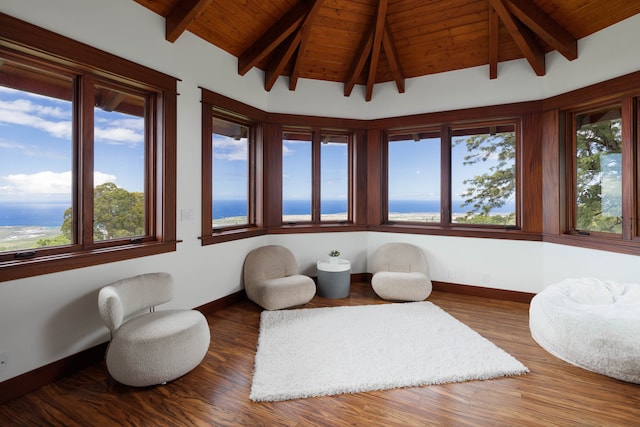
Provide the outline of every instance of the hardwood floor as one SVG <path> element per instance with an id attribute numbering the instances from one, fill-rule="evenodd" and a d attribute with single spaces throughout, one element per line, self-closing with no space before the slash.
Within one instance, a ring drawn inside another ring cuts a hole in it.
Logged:
<path id="1" fill-rule="evenodd" d="M 532 370 L 528 375 L 491 380 L 399 389 L 270 403 L 253 403 L 249 398 L 260 311 L 258 307 L 249 301 L 243 301 L 209 316 L 212 338 L 209 353 L 201 365 L 185 376 L 164 386 L 136 389 L 113 383 L 107 384 L 104 363 L 93 366 L 0 406 L 0 426 L 36 426 L 53 425 L 76 426 L 209 426 L 393 426 L 397 425 L 414 426 L 627 426 L 640 425 L 640 386 L 619 381 L 574 367 L 551 356 L 537 345 L 529 336 L 527 304 L 435 291 L 428 299 L 442 308 L 514 356 Z M 355 283 L 349 298 L 335 300 L 316 297 L 305 307 L 385 303 L 376 297 L 367 283 Z"/>

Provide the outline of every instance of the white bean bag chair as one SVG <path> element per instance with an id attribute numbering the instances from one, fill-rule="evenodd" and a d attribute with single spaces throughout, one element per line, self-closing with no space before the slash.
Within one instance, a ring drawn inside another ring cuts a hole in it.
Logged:
<path id="1" fill-rule="evenodd" d="M 531 300 L 529 325 L 532 337 L 539 345 L 553 355 L 576 366 L 621 380 L 640 384 L 640 284 L 621 283 L 590 278 L 568 279 L 547 287 Z"/>
<path id="2" fill-rule="evenodd" d="M 98 300 L 99 313 L 111 333 L 111 338 L 106 355 L 106 363 L 109 374 L 117 381 L 123 384 L 139 387 L 161 384 L 171 381 L 187 373 L 199 365 L 207 353 L 210 342 L 210 332 L 207 320 L 203 314 L 195 310 L 183 309 L 155 311 L 154 306 L 170 301 L 173 297 L 174 287 L 172 276 L 168 273 L 148 273 L 124 279 L 104 287 L 100 290 Z"/>

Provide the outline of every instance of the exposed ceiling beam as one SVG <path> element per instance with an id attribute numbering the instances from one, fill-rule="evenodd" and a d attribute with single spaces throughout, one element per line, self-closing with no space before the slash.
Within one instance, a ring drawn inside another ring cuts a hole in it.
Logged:
<path id="1" fill-rule="evenodd" d="M 404 76 L 401 69 L 399 60 L 388 24 L 385 19 L 385 24 L 383 38 L 383 47 L 393 76 L 399 93 L 405 93 Z"/>
<path id="2" fill-rule="evenodd" d="M 564 56 L 570 61 L 578 58 L 577 39 L 555 21 L 542 11 L 533 3 L 528 0 L 508 0 L 508 7 L 512 14 L 528 27 L 539 37 Z"/>
<path id="3" fill-rule="evenodd" d="M 175 42 L 193 21 L 211 4 L 213 0 L 182 0 L 177 2 L 174 8 L 170 11 L 165 20 L 165 26 L 166 40 L 170 42 Z"/>
<path id="4" fill-rule="evenodd" d="M 286 66 L 298 48 L 302 37 L 302 32 L 297 31 L 286 39 L 273 54 L 269 62 L 269 65 L 265 72 L 265 90 L 270 91 L 280 75 L 282 74 Z"/>
<path id="5" fill-rule="evenodd" d="M 536 40 L 534 35 L 529 28 L 513 17 L 503 0 L 489 0 L 491 4 L 510 34 L 533 69 L 538 76 L 542 76 L 546 74 L 545 56 L 544 52 Z"/>
<path id="6" fill-rule="evenodd" d="M 321 5 L 323 4 L 324 0 L 314 0 L 312 5 L 301 26 L 298 31 L 301 33 L 300 44 L 298 49 L 294 66 L 290 76 L 289 89 L 291 90 L 295 90 L 300 73 L 301 65 L 302 61 L 304 60 L 307 44 L 313 21 L 317 15 Z"/>
<path id="7" fill-rule="evenodd" d="M 489 50 L 489 57 L 490 79 L 496 79 L 498 75 L 498 63 L 499 41 L 499 18 L 494 8 L 489 4 L 489 42 L 488 46 Z"/>
<path id="8" fill-rule="evenodd" d="M 109 91 L 104 94 L 97 106 L 103 110 L 109 112 L 115 111 L 125 98 L 125 94 L 117 91 Z"/>
<path id="9" fill-rule="evenodd" d="M 344 92 L 344 96 L 350 96 L 358 78 L 359 77 L 370 54 L 373 45 L 374 33 L 374 28 L 372 25 L 359 50 L 360 54 L 355 59 L 350 69 L 349 76 L 345 82 Z"/>
<path id="10" fill-rule="evenodd" d="M 310 9 L 306 2 L 302 1 L 298 3 L 278 21 L 263 34 L 246 50 L 238 57 L 238 72 L 241 76 L 245 74 L 258 63 L 269 55 L 300 26 L 309 12 Z"/>
<path id="11" fill-rule="evenodd" d="M 370 63 L 366 87 L 365 101 L 370 101 L 372 98 L 373 88 L 377 71 L 382 41 L 386 19 L 386 15 L 388 0 L 379 0 L 376 18 L 373 43 L 371 53 Z"/>
<path id="12" fill-rule="evenodd" d="M 388 4 L 388 0 L 379 0 L 375 21 L 372 24 L 360 47 L 358 56 L 356 56 L 345 81 L 344 95 L 349 97 L 368 60 L 369 62 L 369 67 L 367 75 L 365 99 L 369 101 L 371 100 L 381 52 L 383 48 L 394 80 L 400 94 L 405 92 L 404 78 L 395 46 L 386 18 L 386 12 Z"/>

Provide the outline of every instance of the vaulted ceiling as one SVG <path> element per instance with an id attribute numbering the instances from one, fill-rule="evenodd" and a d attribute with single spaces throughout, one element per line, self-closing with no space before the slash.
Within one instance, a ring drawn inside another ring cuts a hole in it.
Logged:
<path id="1" fill-rule="evenodd" d="M 372 100 L 375 83 L 394 82 L 401 94 L 405 89 L 405 79 L 464 68 L 487 65 L 487 79 L 499 78 L 498 63 L 525 57 L 535 75 L 541 76 L 546 74 L 545 53 L 556 50 L 569 62 L 580 55 L 577 46 L 578 40 L 640 12 L 640 1 L 632 0 L 269 0 L 134 0 L 139 4 L 166 18 L 166 40 L 174 43 L 184 32 L 188 31 L 238 58 L 238 74 L 243 75 L 256 66 L 265 72 L 264 88 L 269 92 L 279 76 L 288 76 L 289 89 L 294 91 L 300 78 L 344 82 L 344 96 L 349 96 L 356 85 L 364 85 L 366 101 Z"/>

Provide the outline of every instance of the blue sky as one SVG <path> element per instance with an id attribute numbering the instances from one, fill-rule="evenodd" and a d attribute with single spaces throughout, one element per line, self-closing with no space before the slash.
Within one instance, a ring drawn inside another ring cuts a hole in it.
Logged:
<path id="1" fill-rule="evenodd" d="M 0 87 L 0 201 L 70 201 L 72 181 L 72 108 L 70 102 Z M 113 112 L 107 112 L 95 109 L 95 153 L 94 178 L 95 186 L 109 181 L 129 191 L 144 191 L 144 119 Z"/>
<path id="2" fill-rule="evenodd" d="M 213 200 L 246 200 L 248 195 L 248 143 L 247 138 L 236 139 L 214 133 L 212 136 L 213 152 L 213 163 L 212 167 L 213 173 L 212 181 L 213 187 Z"/>
<path id="3" fill-rule="evenodd" d="M 288 140 L 283 140 L 283 200 L 311 200 L 311 141 Z M 346 200 L 348 196 L 348 148 L 345 143 L 321 143 L 321 199 L 326 200 Z"/>
<path id="4" fill-rule="evenodd" d="M 70 102 L 0 87 L 0 201 L 70 201 L 72 181 L 72 119 Z M 95 109 L 95 151 L 94 180 L 96 185 L 109 181 L 129 191 L 144 191 L 144 120 L 137 117 Z M 438 138 L 390 143 L 389 164 L 389 199 L 394 200 L 438 200 L 440 195 L 440 143 Z M 245 199 L 247 192 L 247 141 L 214 135 L 214 199 Z M 311 197 L 311 144 L 307 141 L 285 140 L 283 146 L 283 196 L 285 200 L 305 200 Z M 346 144 L 321 144 L 322 156 L 322 174 L 321 190 L 323 200 L 345 200 L 348 196 L 348 156 Z M 461 167 L 463 152 L 455 147 L 452 155 L 454 200 L 463 189 L 462 179 L 487 170 L 495 161 L 491 159 L 472 167 Z"/>
<path id="5" fill-rule="evenodd" d="M 430 138 L 417 141 L 410 140 L 389 142 L 389 200 L 440 200 L 440 138 Z"/>

